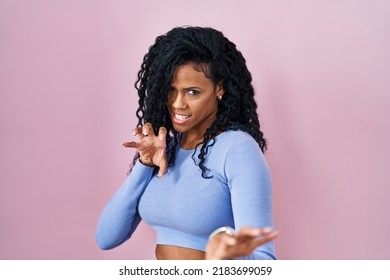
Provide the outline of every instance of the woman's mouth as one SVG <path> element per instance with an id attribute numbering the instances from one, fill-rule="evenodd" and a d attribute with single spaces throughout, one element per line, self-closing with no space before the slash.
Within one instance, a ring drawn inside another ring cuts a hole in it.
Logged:
<path id="1" fill-rule="evenodd" d="M 185 115 L 174 113 L 172 113 L 172 119 L 174 123 L 179 124 L 183 124 L 185 123 L 190 119 L 191 115 Z"/>

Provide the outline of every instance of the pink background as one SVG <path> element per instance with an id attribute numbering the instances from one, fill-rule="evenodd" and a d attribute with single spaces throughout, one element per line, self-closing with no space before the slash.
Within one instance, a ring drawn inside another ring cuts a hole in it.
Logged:
<path id="1" fill-rule="evenodd" d="M 136 122 L 134 115 L 137 100 L 133 84 L 143 56 L 156 37 L 177 25 L 193 25 L 210 26 L 222 30 L 243 52 L 254 78 L 262 125 L 270 144 L 267 156 L 274 178 L 274 221 L 281 234 L 276 244 L 278 257 L 282 259 L 390 259 L 390 202 L 390 145 L 389 113 L 390 109 L 390 2 L 385 0 L 343 1 L 220 0 L 168 1 L 102 1 L 0 0 L 0 259 L 154 259 L 154 232 L 147 226 L 142 224 L 131 241 L 112 251 L 100 251 L 95 243 L 94 236 L 97 220 L 102 208 L 126 176 L 134 152 L 122 148 L 121 143 L 132 138 L 130 133 Z"/>

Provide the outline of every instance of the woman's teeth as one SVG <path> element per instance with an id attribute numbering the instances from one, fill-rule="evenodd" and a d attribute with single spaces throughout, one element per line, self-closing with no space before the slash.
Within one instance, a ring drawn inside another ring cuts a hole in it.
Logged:
<path id="1" fill-rule="evenodd" d="M 174 116 L 176 119 L 181 120 L 181 121 L 186 119 L 190 117 L 186 115 L 180 115 L 175 113 Z"/>

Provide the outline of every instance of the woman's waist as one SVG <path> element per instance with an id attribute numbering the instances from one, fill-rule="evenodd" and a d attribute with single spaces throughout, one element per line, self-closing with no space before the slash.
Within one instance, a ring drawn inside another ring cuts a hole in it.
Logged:
<path id="1" fill-rule="evenodd" d="M 177 246 L 171 245 L 157 244 L 156 251 L 156 258 L 159 260 L 204 260 L 205 258 L 205 252 L 198 250 Z"/>

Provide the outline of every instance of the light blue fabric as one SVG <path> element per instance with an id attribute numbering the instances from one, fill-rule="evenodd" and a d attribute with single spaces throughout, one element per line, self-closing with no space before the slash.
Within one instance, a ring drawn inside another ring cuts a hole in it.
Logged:
<path id="1" fill-rule="evenodd" d="M 204 179 L 201 175 L 201 170 L 194 162 L 192 156 L 194 151 L 182 149 L 178 147 L 174 166 L 168 168 L 168 172 L 160 179 L 153 172 L 153 168 L 147 167 L 137 161 L 130 175 L 113 197 L 105 208 L 100 218 L 96 236 L 97 242 L 102 249 L 110 249 L 119 245 L 128 239 L 136 228 L 142 217 L 144 221 L 155 229 L 157 233 L 157 244 L 174 245 L 204 251 L 210 234 L 216 229 L 223 226 L 229 226 L 238 230 L 243 226 L 260 227 L 272 227 L 271 182 L 270 172 L 264 157 L 258 145 L 250 135 L 241 131 L 227 131 L 215 137 L 215 144 L 209 150 L 205 164 L 209 171 L 207 175 L 214 176 L 210 179 Z M 275 259 L 274 243 L 270 242 L 256 249 L 253 254 L 240 259 Z M 198 161 L 199 148 L 194 158 Z"/>

